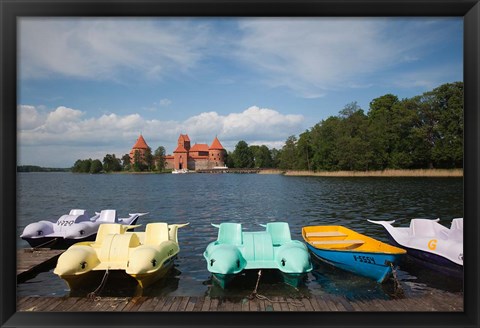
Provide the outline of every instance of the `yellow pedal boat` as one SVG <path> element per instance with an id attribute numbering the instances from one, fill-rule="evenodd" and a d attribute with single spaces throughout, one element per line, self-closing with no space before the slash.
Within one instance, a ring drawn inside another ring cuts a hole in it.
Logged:
<path id="1" fill-rule="evenodd" d="M 127 230 L 141 226 L 139 225 L 101 224 L 94 242 L 79 242 L 68 248 L 59 258 L 54 273 L 65 280 L 70 289 L 79 288 L 93 271 L 123 270 L 129 275 L 137 280 L 138 284 L 143 288 L 160 279 L 173 265 L 173 259 L 180 251 L 177 236 L 178 228 L 183 227 L 189 224 L 170 224 L 160 222 L 147 224 L 144 232 L 131 232 Z"/>

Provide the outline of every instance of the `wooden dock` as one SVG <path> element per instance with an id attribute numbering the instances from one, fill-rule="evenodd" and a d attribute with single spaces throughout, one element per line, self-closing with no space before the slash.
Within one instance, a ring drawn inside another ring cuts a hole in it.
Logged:
<path id="1" fill-rule="evenodd" d="M 48 269 L 54 266 L 60 254 L 64 252 L 64 250 L 53 250 L 45 248 L 28 248 L 17 250 L 17 282 L 22 283 L 34 274 L 42 270 Z"/>
<path id="2" fill-rule="evenodd" d="M 185 296 L 148 297 L 143 296 L 129 297 L 58 297 L 26 296 L 17 298 L 17 312 L 45 312 L 110 311 L 133 312 L 193 312 L 216 311 L 280 311 L 284 312 L 297 311 L 350 312 L 359 311 L 392 312 L 397 311 L 428 312 L 432 311 L 451 312 L 464 312 L 464 306 L 463 293 L 454 293 L 438 290 L 425 291 L 420 296 L 392 299 L 377 299 L 367 296 L 353 300 L 337 295 L 327 294 L 320 296 L 311 296 L 302 298 L 276 297 L 267 297 L 260 295 L 254 298 L 220 298 Z M 57 259 L 64 250 L 36 249 L 19 249 L 17 253 L 17 282 L 21 283 L 36 273 L 54 267 Z"/>
<path id="3" fill-rule="evenodd" d="M 275 311 L 286 312 L 299 311 L 322 312 L 458 312 L 464 312 L 463 295 L 434 290 L 418 297 L 388 300 L 368 298 L 350 300 L 342 296 L 328 295 L 297 299 L 285 297 L 273 297 L 266 299 L 193 297 L 183 296 L 151 297 L 98 297 L 94 298 L 82 297 L 41 297 L 35 296 L 17 298 L 17 312 L 76 312 L 80 311 L 117 312 L 200 312 L 215 311 L 242 312 Z"/>

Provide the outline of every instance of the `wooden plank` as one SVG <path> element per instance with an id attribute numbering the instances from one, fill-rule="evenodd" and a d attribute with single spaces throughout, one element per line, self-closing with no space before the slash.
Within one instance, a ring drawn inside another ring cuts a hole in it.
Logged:
<path id="1" fill-rule="evenodd" d="M 162 311 L 169 311 L 174 302 L 176 297 L 174 297 L 168 296 L 170 297 L 166 297 L 166 300 L 161 310 Z"/>
<path id="2" fill-rule="evenodd" d="M 323 305 L 320 301 L 324 303 L 324 301 L 323 300 L 319 300 L 317 296 L 312 296 L 310 302 L 311 303 L 314 310 L 315 311 L 325 311 L 326 305 L 326 303 Z"/>
<path id="3" fill-rule="evenodd" d="M 242 311 L 249 311 L 250 309 L 249 304 L 249 302 L 250 304 L 249 299 L 246 298 L 242 299 L 242 308 L 241 306 Z"/>
<path id="4" fill-rule="evenodd" d="M 314 311 L 313 308 L 312 303 L 311 305 L 310 299 L 306 298 L 302 298 L 302 301 L 305 307 L 305 310 L 308 311 Z"/>
<path id="5" fill-rule="evenodd" d="M 290 311 L 287 301 L 284 297 L 278 297 L 278 301 L 280 302 L 281 310 L 284 311 Z"/>
<path id="6" fill-rule="evenodd" d="M 174 300 L 169 310 L 169 311 L 174 312 L 172 311 L 177 311 L 179 305 L 182 299 L 182 297 L 180 296 L 176 296 L 175 295 Z"/>
<path id="7" fill-rule="evenodd" d="M 162 311 L 162 309 L 164 305 L 167 300 L 166 297 L 160 297 L 158 301 L 158 302 L 153 309 L 154 312 Z"/>
<path id="8" fill-rule="evenodd" d="M 316 245 L 328 245 L 347 244 L 364 244 L 364 241 L 362 240 L 323 240 L 321 241 L 312 241 L 309 243 Z"/>
<path id="9" fill-rule="evenodd" d="M 153 304 L 151 303 L 158 302 L 158 298 L 154 297 L 153 298 L 149 298 L 143 302 L 143 303 L 138 309 L 139 312 L 143 312 L 152 311 L 156 304 Z"/>
<path id="10" fill-rule="evenodd" d="M 32 299 L 32 296 L 27 296 L 25 297 L 17 297 L 17 304 L 16 302 L 17 311 L 22 308 L 23 304 L 25 304 L 27 301 Z"/>
<path id="11" fill-rule="evenodd" d="M 21 249 L 17 250 L 17 266 L 16 270 L 17 274 L 17 282 L 22 282 L 26 280 L 31 274 L 54 266 L 58 257 L 66 250 L 55 250 L 39 248 L 28 248 L 26 249 Z"/>
<path id="12" fill-rule="evenodd" d="M 336 295 L 331 295 L 330 298 L 333 303 L 338 310 L 339 311 L 346 311 L 346 309 L 340 300 L 341 298 L 340 296 Z"/>
<path id="13" fill-rule="evenodd" d="M 62 303 L 57 306 L 54 310 L 59 312 L 63 312 L 66 311 L 71 308 L 78 302 L 79 298 L 75 297 L 68 297 L 64 298 Z"/>
<path id="14" fill-rule="evenodd" d="M 225 302 L 225 311 L 232 312 L 230 311 L 234 311 L 235 302 L 234 301 L 230 299 L 226 299 Z"/>
<path id="15" fill-rule="evenodd" d="M 209 311 L 211 301 L 210 297 L 205 297 L 203 304 L 201 308 L 201 311 Z"/>
<path id="16" fill-rule="evenodd" d="M 60 297 L 55 297 L 53 302 L 47 305 L 43 311 L 48 312 L 54 311 L 55 308 L 61 304 L 64 300 Z"/>
<path id="17" fill-rule="evenodd" d="M 211 299 L 209 310 L 210 311 L 217 311 L 217 309 L 219 302 L 218 298 L 213 298 L 215 299 Z"/>
<path id="18" fill-rule="evenodd" d="M 203 304 L 205 300 L 205 298 L 203 297 L 197 297 L 197 298 L 193 311 L 201 311 L 202 307 L 203 309 Z"/>
<path id="19" fill-rule="evenodd" d="M 86 297 L 44 297 L 30 296 L 17 298 L 17 311 L 60 312 L 70 311 L 74 312 L 95 311 L 101 312 L 108 311 L 208 311 L 316 311 L 338 311 L 387 312 L 399 311 L 404 312 L 433 311 L 452 312 L 463 311 L 463 299 L 462 295 L 433 291 L 417 296 L 401 299 L 377 299 L 369 295 L 353 300 L 337 295 L 325 295 L 299 299 L 280 297 L 273 297 L 266 299 L 212 299 L 208 297 L 189 297 L 185 296 L 165 297 L 98 297 L 94 299 Z M 301 306 L 295 306 L 297 302 L 301 302 Z"/>
<path id="20" fill-rule="evenodd" d="M 337 231 L 328 231 L 324 232 L 314 232 L 306 233 L 306 236 L 307 238 L 312 237 L 334 237 L 339 236 L 343 237 L 348 235 L 347 234 Z"/>
<path id="21" fill-rule="evenodd" d="M 141 305 L 142 304 L 145 297 L 141 297 L 137 296 L 136 297 L 132 297 L 129 302 L 125 307 L 123 310 L 124 311 L 136 311 Z"/>
<path id="22" fill-rule="evenodd" d="M 188 303 L 185 309 L 185 311 L 193 311 L 197 300 L 197 297 L 189 297 Z"/>
<path id="23" fill-rule="evenodd" d="M 254 311 L 255 312 L 259 311 L 259 308 L 258 299 L 255 298 L 249 301 L 249 303 L 250 311 Z"/>
<path id="24" fill-rule="evenodd" d="M 331 311 L 339 311 L 338 308 L 337 308 L 332 300 L 329 295 L 325 295 L 325 297 L 324 298 L 326 303 L 328 307 Z"/>
<path id="25" fill-rule="evenodd" d="M 341 296 L 337 296 L 337 300 L 343 307 L 345 312 L 346 311 L 354 311 L 354 309 L 353 307 L 347 299 L 346 297 Z"/>
<path id="26" fill-rule="evenodd" d="M 278 301 L 278 297 L 273 297 L 272 300 L 272 306 L 274 311 L 282 311 L 282 309 L 280 303 Z"/>
<path id="27" fill-rule="evenodd" d="M 178 306 L 177 311 L 185 312 L 183 311 L 185 311 L 189 301 L 190 297 L 186 296 L 183 296 Z"/>

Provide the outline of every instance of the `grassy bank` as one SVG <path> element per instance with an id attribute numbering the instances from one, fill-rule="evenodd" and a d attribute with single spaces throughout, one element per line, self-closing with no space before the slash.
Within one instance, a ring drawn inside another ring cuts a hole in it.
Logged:
<path id="1" fill-rule="evenodd" d="M 320 172 L 308 171 L 294 171 L 292 170 L 284 171 L 283 175 L 290 176 L 312 176 L 335 177 L 463 177 L 463 169 L 426 169 L 404 170 L 387 169 L 382 171 L 335 171 L 331 172 L 325 171 Z"/>

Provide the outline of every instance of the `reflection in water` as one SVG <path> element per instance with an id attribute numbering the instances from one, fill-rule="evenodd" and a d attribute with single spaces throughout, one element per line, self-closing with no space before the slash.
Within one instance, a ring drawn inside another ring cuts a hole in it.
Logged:
<path id="1" fill-rule="evenodd" d="M 173 175 L 169 174 L 140 175 L 108 174 L 99 175 L 60 173 L 19 173 L 17 187 L 17 237 L 27 224 L 42 219 L 55 220 L 62 214 L 73 208 L 84 208 L 91 212 L 114 207 L 121 217 L 133 212 L 150 212 L 137 223 L 142 224 L 138 230 L 143 231 L 146 224 L 152 222 L 184 223 L 191 222 L 189 226 L 179 230 L 178 236 L 181 250 L 175 261 L 175 267 L 160 281 L 140 292 L 145 296 L 191 296 L 218 295 L 247 297 L 253 290 L 258 276 L 255 270 L 240 275 L 227 290 L 220 290 L 212 283 L 203 254 L 207 245 L 217 238 L 218 231 L 210 223 L 240 222 L 246 231 L 259 230 L 259 224 L 275 221 L 289 222 L 292 239 L 302 240 L 301 227 L 307 225 L 341 225 L 388 243 L 387 235 L 382 227 L 367 222 L 366 219 L 385 220 L 397 219 L 398 226 L 407 226 L 411 218 L 441 218 L 440 223 L 449 226 L 451 218 L 463 216 L 463 180 L 455 178 L 333 178 L 311 177 L 287 177 L 278 175 L 196 174 Z M 380 285 L 371 280 L 316 262 L 314 271 L 308 274 L 304 284 L 297 289 L 285 284 L 279 273 L 269 272 L 262 276 L 257 292 L 267 296 L 339 294 L 354 298 L 360 295 L 374 295 L 379 298 L 392 297 L 393 281 Z M 398 278 L 407 296 L 433 288 L 455 291 L 463 290 L 463 282 L 450 282 L 434 273 L 428 274 L 410 263 L 401 263 Z M 24 283 L 19 284 L 17 290 L 19 296 L 62 296 L 71 294 L 66 284 L 50 270 L 41 273 Z M 131 280 L 109 277 L 101 295 L 130 296 L 140 293 Z M 92 289 L 71 292 L 88 294 L 98 286 L 93 283 Z M 18 247 L 29 247 L 24 241 L 18 238 Z"/>

